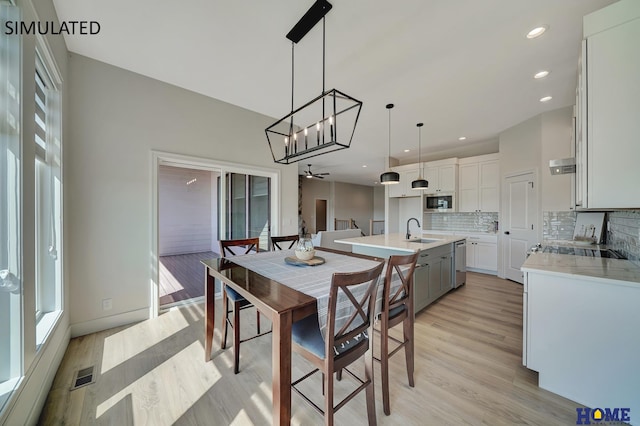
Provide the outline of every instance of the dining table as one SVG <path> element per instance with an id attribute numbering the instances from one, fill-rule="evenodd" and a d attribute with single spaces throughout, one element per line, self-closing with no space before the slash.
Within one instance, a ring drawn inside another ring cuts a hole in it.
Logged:
<path id="1" fill-rule="evenodd" d="M 291 392 L 292 326 L 294 322 L 313 314 L 318 313 L 320 328 L 326 323 L 326 313 L 332 276 L 336 272 L 354 272 L 370 269 L 386 259 L 368 256 L 324 248 L 316 248 L 316 256 L 325 262 L 316 266 L 297 266 L 284 261 L 287 257 L 291 258 L 295 256 L 294 250 L 268 251 L 225 258 L 201 260 L 206 269 L 205 298 L 205 363 L 211 360 L 215 320 L 215 279 L 221 281 L 244 297 L 272 322 L 272 424 L 277 425 L 289 425 L 291 418 Z M 380 306 L 384 273 L 380 276 L 378 296 Z"/>

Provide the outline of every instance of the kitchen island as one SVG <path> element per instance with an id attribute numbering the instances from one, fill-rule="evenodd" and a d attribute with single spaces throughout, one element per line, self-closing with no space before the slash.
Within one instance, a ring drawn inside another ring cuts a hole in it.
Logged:
<path id="1" fill-rule="evenodd" d="M 396 254 L 403 255 L 418 252 L 419 256 L 414 274 L 414 308 L 416 313 L 448 292 L 455 287 L 454 252 L 454 243 L 466 239 L 460 236 L 423 234 L 419 237 L 411 238 L 407 240 L 403 234 L 385 234 L 370 236 L 344 239 L 335 241 L 339 243 L 350 244 L 354 253 L 386 258 Z"/>
<path id="2" fill-rule="evenodd" d="M 640 357 L 640 340 L 637 333 L 640 328 L 640 267 L 627 260 L 545 253 L 532 253 L 521 267 L 524 275 L 523 312 L 523 365 L 537 372 L 540 387 L 592 408 L 631 408 L 631 413 L 640 413 L 640 369 L 637 364 Z"/>

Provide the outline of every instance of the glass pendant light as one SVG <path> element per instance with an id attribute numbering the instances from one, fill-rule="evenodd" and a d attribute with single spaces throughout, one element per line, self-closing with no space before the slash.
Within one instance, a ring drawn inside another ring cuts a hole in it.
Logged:
<path id="1" fill-rule="evenodd" d="M 422 173 L 421 150 L 421 128 L 423 125 L 423 123 L 416 123 L 419 131 L 419 174 L 417 180 L 412 181 L 411 185 L 413 190 L 422 190 L 428 188 L 428 181 L 422 178 Z"/>
<path id="2" fill-rule="evenodd" d="M 400 178 L 399 173 L 390 170 L 390 164 L 386 164 L 388 167 L 387 171 L 380 175 L 380 183 L 384 185 L 395 184 L 399 183 Z M 389 112 L 389 133 L 388 156 L 388 163 L 390 162 L 390 156 L 391 134 L 391 110 L 394 106 L 394 104 L 387 104 L 386 107 Z"/>

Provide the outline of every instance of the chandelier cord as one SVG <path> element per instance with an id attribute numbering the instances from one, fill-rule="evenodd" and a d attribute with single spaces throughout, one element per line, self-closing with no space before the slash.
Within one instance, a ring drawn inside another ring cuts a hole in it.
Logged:
<path id="1" fill-rule="evenodd" d="M 289 133 L 289 138 L 291 138 L 293 133 L 293 125 L 294 97 L 294 77 L 295 73 L 294 62 L 294 56 L 295 44 L 296 43 L 292 42 L 291 57 L 291 83 L 292 81 L 291 88 L 291 119 Z"/>

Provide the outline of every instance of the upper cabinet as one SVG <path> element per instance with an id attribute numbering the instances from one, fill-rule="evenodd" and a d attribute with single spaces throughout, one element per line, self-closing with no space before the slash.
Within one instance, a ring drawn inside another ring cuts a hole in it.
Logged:
<path id="1" fill-rule="evenodd" d="M 636 0 L 622 0 L 584 17 L 584 28 L 585 48 L 582 60 L 582 88 L 578 87 L 578 95 L 586 98 L 586 107 L 581 109 L 579 122 L 586 125 L 586 133 L 576 140 L 577 168 L 577 185 L 586 183 L 586 188 L 576 187 L 576 204 L 583 204 L 577 208 L 640 208 L 640 191 L 637 186 L 640 181 L 640 169 L 638 162 L 640 155 L 640 83 L 640 49 L 637 44 L 640 39 L 640 2 Z M 579 99 L 578 106 L 584 100 Z"/>
<path id="2" fill-rule="evenodd" d="M 408 197 L 417 197 L 422 195 L 423 191 L 421 190 L 413 190 L 411 184 L 415 180 L 419 178 L 419 169 L 413 169 L 405 170 L 398 168 L 393 168 L 394 171 L 398 172 L 400 176 L 400 180 L 398 184 L 393 184 L 388 186 L 389 190 L 389 197 L 393 198 Z"/>
<path id="3" fill-rule="evenodd" d="M 458 168 L 459 176 L 458 204 L 460 212 L 499 212 L 499 158 L 498 154 L 485 155 L 460 159 Z"/>
<path id="4" fill-rule="evenodd" d="M 425 163 L 424 168 L 424 177 L 429 183 L 428 189 L 424 190 L 424 194 L 452 193 L 457 191 L 458 159 L 456 158 L 453 158 L 444 160 Z"/>

